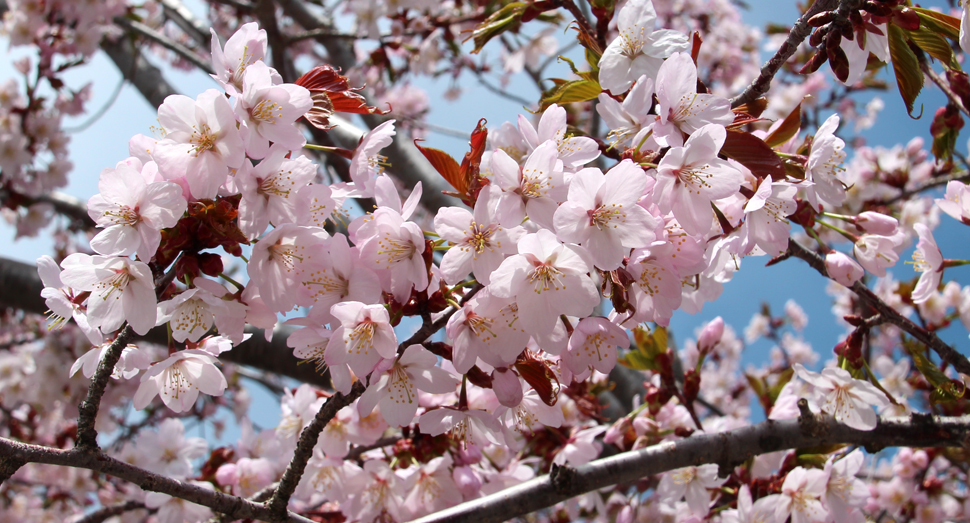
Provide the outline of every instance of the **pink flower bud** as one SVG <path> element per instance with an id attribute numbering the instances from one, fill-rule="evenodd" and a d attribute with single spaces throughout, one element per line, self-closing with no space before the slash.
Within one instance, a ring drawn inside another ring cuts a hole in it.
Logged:
<path id="1" fill-rule="evenodd" d="M 724 323 L 722 318 L 719 316 L 704 326 L 698 338 L 698 349 L 703 353 L 710 353 L 720 340 L 724 331 Z"/>
<path id="2" fill-rule="evenodd" d="M 853 223 L 862 230 L 868 233 L 886 236 L 891 236 L 897 231 L 898 225 L 898 221 L 894 218 L 880 213 L 869 211 L 858 214 Z"/>
<path id="3" fill-rule="evenodd" d="M 466 499 L 472 499 L 480 495 L 482 483 L 481 479 L 467 466 L 454 467 L 453 474 L 453 478 L 459 490 Z"/>
<path id="4" fill-rule="evenodd" d="M 825 260 L 826 269 L 830 277 L 839 283 L 849 288 L 864 275 L 864 270 L 858 263 L 844 253 L 832 250 L 826 257 Z"/>
<path id="5" fill-rule="evenodd" d="M 511 408 L 517 407 L 521 402 L 523 398 L 523 390 L 518 376 L 512 371 L 508 369 L 495 369 L 492 374 L 492 389 L 501 405 Z"/>

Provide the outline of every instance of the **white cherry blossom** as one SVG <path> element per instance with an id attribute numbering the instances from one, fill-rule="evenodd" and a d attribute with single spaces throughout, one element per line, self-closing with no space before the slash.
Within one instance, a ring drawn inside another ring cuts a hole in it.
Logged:
<path id="1" fill-rule="evenodd" d="M 857 430 L 873 430 L 877 425 L 878 419 L 872 407 L 883 408 L 890 403 L 886 396 L 871 383 L 853 378 L 846 370 L 835 367 L 827 367 L 822 370 L 821 374 L 809 371 L 799 363 L 794 365 L 796 375 L 804 381 L 814 386 L 814 399 L 823 413 L 830 414 L 837 420 Z"/>
<path id="2" fill-rule="evenodd" d="M 655 30 L 657 15 L 651 0 L 629 0 L 615 15 L 618 25 L 619 34 L 604 51 L 599 63 L 599 82 L 602 88 L 618 95 L 627 91 L 634 80 L 643 75 L 651 78 L 656 77 L 664 59 L 676 51 L 687 51 L 689 43 L 686 36 L 676 31 L 664 29 Z"/>

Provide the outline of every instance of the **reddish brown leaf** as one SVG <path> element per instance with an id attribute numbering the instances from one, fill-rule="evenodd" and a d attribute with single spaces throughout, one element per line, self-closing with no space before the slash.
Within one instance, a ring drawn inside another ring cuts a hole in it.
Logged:
<path id="1" fill-rule="evenodd" d="M 703 41 L 699 33 L 695 31 L 692 37 L 692 41 L 691 58 L 694 63 L 696 68 L 698 56 L 700 51 L 701 45 Z"/>
<path id="2" fill-rule="evenodd" d="M 464 155 L 460 168 L 460 174 L 465 182 L 465 187 L 464 192 L 467 196 L 466 203 L 473 207 L 480 191 L 488 182 L 480 176 L 480 163 L 485 149 L 487 137 L 487 119 L 481 118 L 478 123 L 475 130 L 472 132 L 469 143 L 470 151 Z"/>
<path id="3" fill-rule="evenodd" d="M 783 162 L 767 143 L 750 133 L 732 130 L 728 130 L 725 142 L 720 152 L 726 156 L 737 161 L 749 169 L 756 176 L 763 178 L 769 176 L 777 180 L 784 179 L 785 171 Z"/>
<path id="4" fill-rule="evenodd" d="M 519 374 L 537 393 L 542 401 L 551 407 L 557 403 L 560 384 L 552 370 L 543 362 L 530 357 L 522 357 L 516 362 L 515 367 Z"/>
<path id="5" fill-rule="evenodd" d="M 464 194 L 467 189 L 467 185 L 461 174 L 459 165 L 452 157 L 443 151 L 434 148 L 424 147 L 418 144 L 419 140 L 415 139 L 414 144 L 418 149 L 432 165 L 441 176 L 460 193 Z"/>
<path id="6" fill-rule="evenodd" d="M 742 113 L 750 116 L 756 118 L 760 116 L 766 108 L 768 103 L 766 97 L 761 97 L 742 105 L 733 110 L 737 113 Z"/>
<path id="7" fill-rule="evenodd" d="M 786 117 L 779 126 L 769 133 L 764 141 L 771 147 L 776 147 L 786 142 L 796 135 L 800 129 L 801 121 L 800 102 Z"/>
<path id="8" fill-rule="evenodd" d="M 360 95 L 354 92 L 363 88 L 351 88 L 347 77 L 339 74 L 337 70 L 328 65 L 322 65 L 313 68 L 294 82 L 309 90 L 313 101 L 313 107 L 304 115 L 313 126 L 326 130 L 330 128 L 329 119 L 333 114 L 338 112 L 360 114 L 385 114 L 390 111 L 382 111 L 376 107 L 366 105 L 366 100 Z"/>

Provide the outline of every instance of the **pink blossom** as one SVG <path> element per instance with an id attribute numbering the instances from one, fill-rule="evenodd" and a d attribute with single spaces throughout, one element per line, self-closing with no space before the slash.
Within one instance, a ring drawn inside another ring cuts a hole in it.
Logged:
<path id="1" fill-rule="evenodd" d="M 192 288 L 184 291 L 169 300 L 159 304 L 160 324 L 169 323 L 173 339 L 180 342 L 189 341 L 196 342 L 210 329 L 214 321 L 214 310 L 225 308 L 227 302 L 207 291 L 200 288 Z"/>
<path id="2" fill-rule="evenodd" d="M 599 295 L 588 273 L 591 269 L 586 253 L 581 247 L 560 243 L 552 232 L 541 228 L 538 233 L 525 235 L 518 243 L 519 254 L 507 258 L 493 274 L 489 289 L 496 297 L 515 298 L 519 307 L 519 318 L 525 331 L 532 334 L 545 335 L 551 334 L 561 314 L 586 317 L 599 302 Z"/>
<path id="3" fill-rule="evenodd" d="M 492 187 L 488 187 L 480 193 L 474 209 L 474 214 L 465 209 L 457 207 L 441 207 L 434 219 L 435 229 L 442 239 L 447 240 L 453 244 L 441 259 L 440 266 L 443 281 L 451 286 L 464 279 L 472 271 L 477 281 L 485 285 L 489 283 L 491 274 L 507 256 L 516 252 L 513 239 L 518 237 L 523 229 L 516 227 L 506 231 L 498 222 L 494 202 L 500 191 Z"/>
<path id="4" fill-rule="evenodd" d="M 570 170 L 580 168 L 591 161 L 597 158 L 600 154 L 596 141 L 588 137 L 582 136 L 566 137 L 567 127 L 567 114 L 565 109 L 557 104 L 552 104 L 542 113 L 537 130 L 523 115 L 519 116 L 518 125 L 520 132 L 531 150 L 548 141 L 555 142 L 559 159 L 565 167 Z"/>
<path id="5" fill-rule="evenodd" d="M 252 283 L 259 287 L 262 300 L 274 311 L 281 312 L 289 310 L 301 300 L 303 283 L 310 260 L 325 257 L 324 243 L 329 235 L 321 228 L 283 224 L 265 236 L 254 246 L 247 268 Z"/>
<path id="6" fill-rule="evenodd" d="M 145 462 L 148 469 L 152 471 L 169 477 L 182 478 L 188 477 L 192 473 L 193 467 L 192 462 L 206 454 L 208 445 L 204 439 L 196 437 L 186 438 L 184 426 L 181 420 L 174 418 L 169 418 L 162 421 L 158 426 L 157 430 L 142 430 L 135 441 L 138 450 Z"/>
<path id="7" fill-rule="evenodd" d="M 824 495 L 828 478 L 826 472 L 820 470 L 797 467 L 789 472 L 782 486 L 782 493 L 769 496 L 763 499 L 771 499 L 776 511 L 776 521 L 784 521 L 791 516 L 791 523 L 823 523 L 828 517 L 828 511 L 823 505 L 819 498 Z"/>
<path id="8" fill-rule="evenodd" d="M 380 155 L 379 151 L 390 144 L 395 133 L 394 124 L 395 120 L 389 120 L 382 123 L 364 135 L 354 152 L 349 169 L 351 178 L 353 182 L 353 191 L 350 196 L 357 197 L 372 197 L 374 193 L 374 183 L 377 177 L 384 172 L 384 166 L 386 162 L 386 157 Z"/>
<path id="9" fill-rule="evenodd" d="M 794 200 L 798 188 L 785 182 L 772 182 L 771 177 L 766 177 L 759 186 L 755 194 L 747 203 L 744 208 L 745 216 L 744 229 L 746 250 L 752 249 L 756 247 L 770 256 L 776 256 L 786 251 L 788 246 L 790 226 L 787 216 L 794 214 L 797 206 Z"/>
<path id="10" fill-rule="evenodd" d="M 881 408 L 890 404 L 885 395 L 869 382 L 853 378 L 846 370 L 835 367 L 827 367 L 822 370 L 821 374 L 809 371 L 798 362 L 794 366 L 796 375 L 804 381 L 814 386 L 814 398 L 822 412 L 832 415 L 837 420 L 852 428 L 865 431 L 872 430 L 878 425 L 878 419 L 871 406 Z"/>
<path id="11" fill-rule="evenodd" d="M 839 116 L 833 114 L 820 126 L 814 137 L 806 166 L 806 180 L 814 183 L 805 187 L 807 200 L 816 211 L 820 210 L 820 205 L 824 205 L 830 209 L 834 209 L 841 205 L 846 196 L 844 183 L 837 177 L 838 173 L 844 171 L 841 165 L 846 155 L 843 149 L 845 145 L 844 141 L 834 134 L 839 124 Z"/>
<path id="12" fill-rule="evenodd" d="M 133 398 L 133 407 L 139 410 L 144 409 L 155 396 L 160 396 L 166 406 L 176 413 L 190 410 L 195 404 L 200 392 L 213 396 L 221 396 L 228 385 L 224 375 L 214 364 L 219 360 L 208 352 L 196 349 L 178 351 L 161 362 L 155 363 L 143 374 L 140 385 Z"/>
<path id="13" fill-rule="evenodd" d="M 447 454 L 432 459 L 425 464 L 418 467 L 404 482 L 404 488 L 407 492 L 404 501 L 404 507 L 415 517 L 436 512 L 457 505 L 464 500 L 452 475 L 451 468 L 453 464 L 452 455 Z"/>
<path id="14" fill-rule="evenodd" d="M 226 463 L 219 467 L 214 475 L 220 486 L 229 486 L 233 495 L 249 498 L 272 483 L 276 476 L 272 462 L 264 458 L 252 458 L 244 457 L 233 463 Z"/>
<path id="15" fill-rule="evenodd" d="M 850 523 L 858 518 L 850 517 L 853 513 L 857 513 L 860 508 L 864 507 L 869 496 L 869 491 L 864 482 L 857 478 L 865 460 L 861 449 L 856 449 L 835 462 L 834 456 L 825 463 L 825 471 L 828 476 L 825 494 L 825 503 L 836 523 Z"/>
<path id="16" fill-rule="evenodd" d="M 896 250 L 901 244 L 903 238 L 901 234 L 889 237 L 869 234 L 864 234 L 858 238 L 854 244 L 853 249 L 856 260 L 869 272 L 876 276 L 882 277 L 886 276 L 886 268 L 891 267 L 898 261 L 899 256 Z"/>
<path id="17" fill-rule="evenodd" d="M 598 97 L 598 102 L 596 109 L 606 126 L 610 129 L 607 138 L 611 147 L 626 146 L 638 146 L 641 140 L 642 131 L 655 121 L 655 116 L 648 114 L 653 105 L 654 85 L 654 79 L 643 74 L 636 82 L 621 103 L 617 101 L 606 93 L 601 93 Z"/>
<path id="18" fill-rule="evenodd" d="M 351 225 L 351 238 L 359 246 L 361 258 L 371 269 L 377 270 L 382 277 L 382 288 L 394 295 L 395 299 L 402 303 L 407 302 L 412 290 L 422 291 L 428 287 L 429 282 L 427 266 L 423 255 L 426 247 L 423 231 L 416 223 L 408 221 L 398 212 L 389 207 L 380 207 L 371 215 L 360 218 Z"/>
<path id="19" fill-rule="evenodd" d="M 113 369 L 111 375 L 113 379 L 130 379 L 137 375 L 140 371 L 148 368 L 152 362 L 149 352 L 132 345 L 126 345 L 123 349 L 119 360 Z M 110 341 L 88 351 L 76 360 L 68 373 L 72 377 L 79 369 L 86 378 L 91 378 L 95 373 L 100 362 L 112 344 Z"/>
<path id="20" fill-rule="evenodd" d="M 864 276 L 865 271 L 857 262 L 847 255 L 838 251 L 832 250 L 826 255 L 825 260 L 826 270 L 830 278 L 847 287 L 851 287 L 853 284 Z"/>
<path id="21" fill-rule="evenodd" d="M 208 507 L 190 502 L 178 497 L 174 497 L 163 493 L 150 491 L 145 494 L 145 507 L 156 510 L 155 517 L 159 523 L 172 523 L 201 522 L 206 520 L 212 516 L 212 512 Z M 185 483 L 194 487 L 206 490 L 214 490 L 212 482 L 189 480 Z"/>
<path id="22" fill-rule="evenodd" d="M 582 169 L 574 175 L 569 186 L 568 199 L 556 211 L 553 219 L 558 237 L 564 241 L 582 244 L 590 254 L 594 265 L 603 270 L 614 270 L 620 266 L 624 257 L 633 249 L 647 246 L 656 239 L 655 231 L 661 223 L 659 219 L 637 204 L 642 194 L 654 185 L 641 168 L 630 160 L 624 160 L 604 174 L 597 168 Z"/>
<path id="23" fill-rule="evenodd" d="M 355 301 L 371 304 L 378 303 L 381 298 L 381 286 L 377 275 L 361 262 L 359 250 L 355 247 L 350 247 L 346 235 L 337 234 L 324 244 L 329 255 L 319 258 L 309 265 L 303 278 L 304 292 L 309 295 L 311 308 L 307 315 L 323 324 L 332 322 L 330 310 L 333 305 L 342 301 Z"/>
<path id="24" fill-rule="evenodd" d="M 619 35 L 610 43 L 600 59 L 599 66 L 599 82 L 603 89 L 618 95 L 627 91 L 635 79 L 645 75 L 651 78 L 656 77 L 663 63 L 663 59 L 675 52 L 687 50 L 689 43 L 686 36 L 676 31 L 664 29 L 655 30 L 657 15 L 651 0 L 629 0 L 615 15 L 618 22 Z"/>
<path id="25" fill-rule="evenodd" d="M 912 302 L 917 303 L 924 303 L 935 293 L 941 282 L 944 261 L 940 250 L 936 243 L 931 230 L 924 223 L 917 223 L 913 225 L 920 239 L 912 256 L 915 270 L 921 273 L 917 283 L 912 292 Z"/>
<path id="26" fill-rule="evenodd" d="M 708 125 L 727 126 L 735 120 L 728 99 L 711 94 L 697 93 L 697 69 L 689 54 L 679 52 L 671 55 L 658 70 L 656 84 L 656 95 L 659 103 L 657 121 L 653 126 L 654 138 L 661 146 L 679 147 L 684 145 L 683 134 L 693 135 L 696 131 Z"/>
<path id="27" fill-rule="evenodd" d="M 865 232 L 879 235 L 890 236 L 896 234 L 898 227 L 898 220 L 890 216 L 872 211 L 866 211 L 858 214 L 853 221 L 855 225 Z"/>
<path id="28" fill-rule="evenodd" d="M 635 282 L 631 287 L 631 300 L 635 305 L 636 311 L 631 316 L 636 322 L 653 321 L 664 326 L 668 324 L 674 311 L 679 308 L 682 302 L 682 292 L 681 277 L 677 269 L 670 264 L 669 259 L 658 256 L 646 250 L 636 250 L 631 256 L 631 260 L 636 260 L 628 265 L 628 269 Z"/>
<path id="29" fill-rule="evenodd" d="M 874 55 L 881 62 L 886 63 L 890 62 L 890 50 L 888 36 L 888 24 L 884 23 L 876 24 L 874 20 L 869 19 L 871 15 L 865 14 L 865 31 L 855 31 L 856 38 L 852 39 L 843 38 L 840 45 L 847 59 L 849 72 L 844 84 L 850 86 L 859 82 L 866 72 L 870 53 Z"/>
<path id="30" fill-rule="evenodd" d="M 92 327 L 99 327 L 103 333 L 115 332 L 126 320 L 136 333 L 145 334 L 156 324 L 156 307 L 155 286 L 151 271 L 146 264 L 128 259 L 86 255 L 81 253 L 75 253 L 70 255 L 62 261 L 61 281 L 77 291 L 90 291 L 87 308 L 87 320 Z"/>
<path id="31" fill-rule="evenodd" d="M 436 436 L 448 432 L 451 437 L 467 448 L 471 443 L 483 447 L 489 444 L 503 444 L 503 439 L 501 427 L 493 414 L 480 410 L 458 410 L 450 408 L 440 408 L 421 414 L 418 421 L 421 432 L 432 436 Z"/>
<path id="32" fill-rule="evenodd" d="M 267 44 L 267 35 L 265 30 L 259 29 L 256 22 L 250 22 L 242 25 L 226 42 L 225 49 L 220 44 L 219 39 L 214 29 L 209 29 L 212 35 L 211 44 L 211 49 L 213 68 L 217 73 L 211 76 L 224 87 L 231 96 L 242 92 L 244 77 L 247 67 L 261 60 L 266 56 Z"/>
<path id="33" fill-rule="evenodd" d="M 555 142 L 547 141 L 539 145 L 527 158 L 522 168 L 504 150 L 496 150 L 491 156 L 490 162 L 493 174 L 493 182 L 503 191 L 497 203 L 497 217 L 503 226 L 512 227 L 519 225 L 527 217 L 541 226 L 549 228 L 553 228 L 553 217 L 559 202 L 565 199 L 567 192 L 563 179 L 562 166 L 558 158 L 558 150 Z"/>
<path id="34" fill-rule="evenodd" d="M 628 347 L 630 342 L 625 330 L 602 317 L 588 317 L 580 320 L 569 339 L 568 350 L 562 357 L 562 363 L 575 375 L 584 377 L 586 372 L 592 369 L 605 374 L 609 373 L 615 365 L 617 360 L 617 347 Z"/>
<path id="35" fill-rule="evenodd" d="M 953 218 L 960 221 L 965 224 L 970 224 L 970 187 L 959 181 L 954 180 L 947 183 L 946 190 L 944 198 L 935 200 L 938 207 Z M 961 36 L 965 30 L 961 25 Z"/>
<path id="36" fill-rule="evenodd" d="M 237 99 L 237 113 L 240 117 L 240 131 L 248 157 L 256 159 L 262 158 L 269 152 L 270 142 L 289 150 L 297 150 L 305 146 L 306 140 L 301 131 L 294 123 L 313 106 L 309 91 L 304 87 L 293 84 L 274 85 L 272 70 L 263 62 L 257 61 L 245 69 L 242 93 Z"/>
<path id="37" fill-rule="evenodd" d="M 177 184 L 166 182 L 151 183 L 145 175 L 154 176 L 154 164 L 147 164 L 141 173 L 131 163 L 119 162 L 116 168 L 102 171 L 99 181 L 99 192 L 88 201 L 88 214 L 103 230 L 91 240 L 91 247 L 100 254 L 126 256 L 136 253 L 142 261 L 147 262 L 153 258 L 161 240 L 160 229 L 175 226 L 187 207 L 181 189 Z"/>
<path id="38" fill-rule="evenodd" d="M 240 171 L 234 179 L 242 196 L 239 206 L 239 228 L 250 239 L 256 238 L 264 232 L 270 223 L 277 226 L 297 222 L 297 191 L 311 182 L 316 175 L 317 167 L 308 157 L 286 158 L 292 153 L 282 145 L 274 144 L 268 151 L 265 158 L 251 169 Z"/>
<path id="39" fill-rule="evenodd" d="M 183 95 L 169 95 L 158 109 L 158 119 L 165 137 L 157 142 L 153 155 L 161 174 L 168 180 L 184 177 L 194 198 L 199 199 L 215 197 L 219 189 L 225 182 L 230 170 L 239 168 L 245 160 L 245 151 L 237 129 L 235 116 L 223 93 L 213 88 L 204 92 L 195 100 Z"/>
<path id="40" fill-rule="evenodd" d="M 381 305 L 369 305 L 351 301 L 335 304 L 331 309 L 331 313 L 340 323 L 333 333 L 327 346 L 325 358 L 328 365 L 348 365 L 357 374 L 363 376 L 370 373 L 382 358 L 394 358 L 396 354 L 397 338 L 389 322 L 390 318 L 387 309 Z M 335 387 L 342 392 L 349 392 L 351 384 L 349 381 L 345 383 L 334 383 Z"/>
<path id="41" fill-rule="evenodd" d="M 47 316 L 49 321 L 49 328 L 55 329 L 63 326 L 72 317 L 78 326 L 90 342 L 94 345 L 100 345 L 104 338 L 99 330 L 89 324 L 84 308 L 78 302 L 78 297 L 74 290 L 62 283 L 60 277 L 61 269 L 49 255 L 44 255 L 36 260 L 38 274 L 44 286 L 40 296 L 45 299 L 45 304 L 48 308 Z"/>
<path id="42" fill-rule="evenodd" d="M 662 498 L 670 500 L 678 500 L 685 497 L 689 508 L 693 514 L 703 516 L 708 513 L 711 500 L 709 489 L 717 489 L 729 478 L 718 478 L 718 465 L 710 464 L 694 467 L 686 467 L 665 473 L 661 479 L 657 492 Z"/>
<path id="43" fill-rule="evenodd" d="M 561 450 L 557 453 L 553 459 L 553 463 L 561 466 L 565 465 L 578 466 L 584 465 L 599 456 L 602 446 L 600 442 L 594 440 L 605 431 L 609 427 L 605 426 L 596 426 L 582 429 L 576 428 Z"/>
<path id="44" fill-rule="evenodd" d="M 467 373 L 480 357 L 491 365 L 501 367 L 513 364 L 524 349 L 530 338 L 529 334 L 521 328 L 517 313 L 518 307 L 509 299 L 497 298 L 486 288 L 467 301 L 449 320 L 446 326 L 446 334 L 453 342 L 453 363 L 457 371 L 462 374 Z"/>
<path id="45" fill-rule="evenodd" d="M 408 426 L 416 414 L 418 406 L 418 391 L 435 394 L 453 393 L 459 382 L 450 373 L 436 366 L 437 357 L 420 345 L 410 345 L 404 352 L 391 366 L 388 370 L 377 377 L 372 377 L 370 385 L 361 397 L 357 405 L 358 411 L 363 415 L 369 414 L 378 403 L 381 408 L 381 414 L 390 426 Z"/>
<path id="46" fill-rule="evenodd" d="M 711 208 L 711 201 L 731 196 L 739 190 L 742 178 L 741 172 L 717 156 L 726 138 L 726 130 L 720 125 L 708 124 L 694 132 L 683 147 L 672 147 L 661 161 L 656 171 L 657 177 L 655 200 L 663 215 L 671 211 L 687 234 L 703 235 L 711 230 L 714 217 Z"/>

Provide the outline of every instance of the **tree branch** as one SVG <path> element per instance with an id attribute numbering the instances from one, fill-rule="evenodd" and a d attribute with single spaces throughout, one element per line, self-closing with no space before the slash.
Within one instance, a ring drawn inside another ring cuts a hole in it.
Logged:
<path id="1" fill-rule="evenodd" d="M 139 22 L 122 17 L 117 17 L 112 21 L 116 24 L 132 32 L 143 36 L 156 43 L 170 50 L 191 63 L 195 66 L 209 74 L 213 74 L 214 70 L 211 64 L 201 58 L 193 51 L 187 48 L 182 44 L 171 39 L 148 26 Z"/>
<path id="2" fill-rule="evenodd" d="M 339 392 L 332 396 L 323 404 L 312 422 L 302 431 L 293 456 L 276 489 L 266 506 L 271 513 L 279 516 L 281 521 L 286 513 L 286 508 L 290 498 L 298 485 L 319 438 L 320 434 L 329 422 L 334 418 L 338 411 L 354 402 L 364 391 L 366 386 L 358 379 L 353 385 L 351 391 L 346 395 Z"/>
<path id="3" fill-rule="evenodd" d="M 153 473 L 113 458 L 101 452 L 87 452 L 79 449 L 65 450 L 21 443 L 0 436 L 0 464 L 7 460 L 16 460 L 25 463 L 37 463 L 86 469 L 123 479 L 148 491 L 159 492 L 210 508 L 216 512 L 226 514 L 235 519 L 253 519 L 271 523 L 279 521 L 264 505 L 216 491 L 204 488 Z M 286 520 L 291 523 L 313 523 L 310 519 L 289 512 Z"/>
<path id="4" fill-rule="evenodd" d="M 816 0 L 812 6 L 797 20 L 790 31 L 787 39 L 770 59 L 763 65 L 757 78 L 739 95 L 731 100 L 731 107 L 736 108 L 760 97 L 767 93 L 774 77 L 781 68 L 796 51 L 801 42 L 811 34 L 812 29 L 808 24 L 808 20 L 817 13 L 831 10 L 839 4 L 838 0 Z"/>
<path id="5" fill-rule="evenodd" d="M 127 323 L 112 343 L 99 364 L 89 386 L 86 398 L 78 405 L 77 448 L 87 450 L 95 450 L 99 448 L 97 442 L 97 432 L 94 427 L 99 409 L 100 403 L 109 379 L 124 349 L 135 333 Z"/>
<path id="6" fill-rule="evenodd" d="M 815 417 L 810 428 L 798 419 L 765 422 L 721 433 L 699 434 L 674 442 L 665 442 L 651 447 L 622 453 L 570 469 L 556 478 L 546 475 L 499 492 L 416 520 L 411 523 L 457 523 L 474 520 L 478 523 L 500 522 L 536 511 L 581 494 L 613 485 L 632 482 L 644 477 L 689 466 L 713 463 L 732 468 L 754 456 L 782 450 L 836 444 L 853 444 L 863 446 L 871 452 L 885 447 L 902 446 L 922 447 L 943 446 L 966 446 L 970 437 L 970 417 L 943 417 L 915 414 L 908 418 L 883 418 L 873 431 L 862 431 L 850 428 L 828 416 Z"/>
<path id="7" fill-rule="evenodd" d="M 859 280 L 850 288 L 860 299 L 882 316 L 884 321 L 895 325 L 915 338 L 938 354 L 942 360 L 953 366 L 955 370 L 965 374 L 970 374 L 970 361 L 963 355 L 938 338 L 935 334 L 917 325 L 887 304 Z M 788 253 L 805 261 L 813 268 L 824 276 L 828 277 L 823 258 L 790 239 Z"/>
<path id="8" fill-rule="evenodd" d="M 126 501 L 128 502 L 105 506 L 88 514 L 74 523 L 103 523 L 109 518 L 120 515 L 126 512 L 147 508 L 143 503 L 136 501 Z"/>

